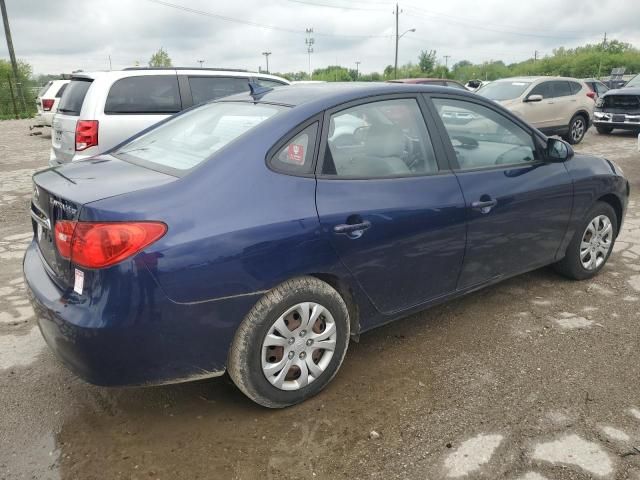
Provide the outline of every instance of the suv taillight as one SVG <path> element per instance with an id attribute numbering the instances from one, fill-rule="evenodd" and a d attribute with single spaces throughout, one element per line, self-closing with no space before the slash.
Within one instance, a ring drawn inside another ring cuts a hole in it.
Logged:
<path id="1" fill-rule="evenodd" d="M 96 269 L 109 267 L 132 256 L 159 239 L 167 232 L 167 226 L 162 222 L 78 222 L 62 220 L 55 223 L 55 241 L 58 251 L 62 257 L 69 259 L 75 264 L 83 267 Z"/>
<path id="2" fill-rule="evenodd" d="M 98 145 L 98 120 L 79 120 L 76 125 L 75 138 L 75 151 L 81 151 L 94 146 Z"/>
<path id="3" fill-rule="evenodd" d="M 588 91 L 586 95 L 590 98 L 594 100 L 595 102 L 596 97 L 596 93 L 594 91 L 590 90 L 591 91 Z"/>
<path id="4" fill-rule="evenodd" d="M 52 108 L 54 103 L 54 99 L 42 99 L 42 107 L 44 111 L 51 111 Z"/>

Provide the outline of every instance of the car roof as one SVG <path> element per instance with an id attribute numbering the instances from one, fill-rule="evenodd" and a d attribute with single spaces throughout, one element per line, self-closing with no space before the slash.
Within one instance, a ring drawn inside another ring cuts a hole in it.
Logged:
<path id="1" fill-rule="evenodd" d="M 421 78 L 414 78 L 398 79 L 388 80 L 388 82 L 393 83 L 403 83 L 414 84 L 422 82 L 440 82 L 449 81 L 456 82 L 455 80 L 438 78 L 432 77 L 423 77 Z"/>
<path id="2" fill-rule="evenodd" d="M 160 75 L 165 74 L 172 75 L 212 76 L 235 77 L 240 77 L 244 78 L 251 77 L 257 77 L 265 79 L 271 79 L 289 84 L 289 81 L 281 77 L 264 73 L 252 72 L 244 70 L 222 69 L 187 67 L 158 68 L 154 67 L 132 67 L 121 70 L 112 70 L 84 72 L 80 71 L 72 73 L 72 78 L 86 78 L 94 80 L 101 78 L 113 78 L 117 79 L 134 76 Z"/>
<path id="3" fill-rule="evenodd" d="M 254 98 L 250 93 L 241 93 L 218 100 L 220 102 L 239 101 L 269 103 L 291 106 L 293 107 L 314 102 L 319 110 L 329 108 L 338 104 L 367 97 L 400 93 L 425 93 L 436 92 L 449 94 L 453 92 L 450 87 L 420 84 L 413 84 L 378 82 L 331 82 L 319 84 L 298 84 L 270 89 Z M 459 94 L 475 97 L 473 93 L 455 90 Z"/>
<path id="4" fill-rule="evenodd" d="M 520 76 L 518 77 L 509 77 L 496 80 L 493 82 L 529 82 L 531 83 L 539 81 L 548 80 L 561 80 L 582 81 L 572 77 L 550 76 Z"/>

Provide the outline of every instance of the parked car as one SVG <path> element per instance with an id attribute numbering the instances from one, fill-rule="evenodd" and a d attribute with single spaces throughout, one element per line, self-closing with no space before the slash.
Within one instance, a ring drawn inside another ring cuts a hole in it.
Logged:
<path id="1" fill-rule="evenodd" d="M 92 383 L 104 385 L 145 385 L 193 380 L 221 375 L 225 372 L 249 398 L 266 407 L 283 407 L 298 403 L 321 391 L 336 376 L 351 338 L 390 321 L 550 263 L 570 279 L 589 279 L 604 268 L 622 224 L 629 197 L 629 183 L 614 162 L 578 153 L 560 139 L 549 138 L 496 103 L 462 90 L 424 85 L 329 83 L 269 89 L 254 87 L 252 91 L 192 108 L 137 136 L 107 154 L 35 173 L 31 209 L 34 236 L 23 262 L 27 288 L 42 333 L 51 349 L 76 373 Z M 449 121 L 444 111 L 467 112 L 470 122 Z"/>
<path id="2" fill-rule="evenodd" d="M 594 115 L 594 124 L 599 134 L 609 134 L 615 129 L 629 130 L 637 133 L 640 132 L 640 76 L 635 76 L 624 88 L 618 89 L 610 90 L 598 99 Z"/>
<path id="3" fill-rule="evenodd" d="M 478 79 L 471 79 L 473 80 L 470 80 L 465 84 L 465 88 L 470 91 L 474 92 L 491 82 L 487 81 L 483 81 Z"/>
<path id="4" fill-rule="evenodd" d="M 609 87 L 599 80 L 592 78 L 583 80 L 591 90 L 593 94 L 592 98 L 596 99 L 600 97 L 609 90 Z"/>
<path id="5" fill-rule="evenodd" d="M 177 112 L 203 102 L 249 90 L 248 84 L 250 79 L 266 86 L 280 86 L 290 84 L 287 80 L 275 76 L 238 70 L 175 68 L 136 68 L 121 70 L 74 74 L 60 104 L 58 113 L 53 122 L 50 162 L 51 166 L 89 157 L 105 152 L 137 133 Z"/>
<path id="6" fill-rule="evenodd" d="M 454 80 L 437 78 L 409 78 L 407 79 L 400 79 L 388 80 L 388 82 L 395 83 L 417 84 L 426 85 L 432 85 L 445 86 L 459 89 L 466 90 L 465 86 L 459 82 Z"/>
<path id="7" fill-rule="evenodd" d="M 477 91 L 478 94 L 498 102 L 521 117 L 547 135 L 559 135 L 572 145 L 580 143 L 592 122 L 595 104 L 590 88 L 583 82 L 574 78 L 554 77 L 518 77 L 494 81 Z"/>
<path id="8" fill-rule="evenodd" d="M 36 119 L 37 125 L 51 126 L 53 118 L 58 109 L 58 106 L 63 93 L 69 82 L 69 80 L 53 80 L 47 82 L 39 91 L 36 100 L 36 104 L 38 113 Z"/>

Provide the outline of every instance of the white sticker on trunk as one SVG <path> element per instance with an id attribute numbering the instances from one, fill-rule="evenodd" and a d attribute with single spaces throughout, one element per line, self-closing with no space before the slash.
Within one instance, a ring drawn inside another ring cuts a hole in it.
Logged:
<path id="1" fill-rule="evenodd" d="M 75 269 L 75 274 L 74 291 L 79 294 L 81 295 L 83 291 L 84 277 L 84 272 L 78 269 Z"/>

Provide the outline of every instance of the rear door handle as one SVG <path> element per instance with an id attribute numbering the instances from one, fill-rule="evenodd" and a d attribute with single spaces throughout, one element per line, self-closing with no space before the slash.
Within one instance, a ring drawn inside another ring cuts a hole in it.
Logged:
<path id="1" fill-rule="evenodd" d="M 485 214 L 490 212 L 492 208 L 496 206 L 498 202 L 497 201 L 496 199 L 488 199 L 490 200 L 485 200 L 472 202 L 471 207 L 474 209 L 480 210 L 481 213 Z"/>
<path id="2" fill-rule="evenodd" d="M 335 225 L 333 228 L 334 232 L 340 234 L 350 234 L 362 231 L 367 229 L 371 227 L 371 222 L 366 220 L 360 223 L 350 224 L 345 224 Z"/>

